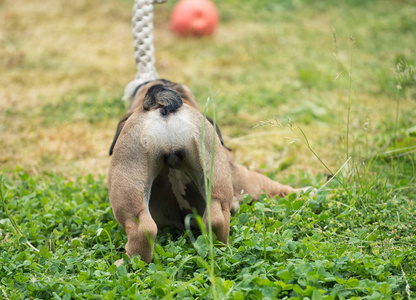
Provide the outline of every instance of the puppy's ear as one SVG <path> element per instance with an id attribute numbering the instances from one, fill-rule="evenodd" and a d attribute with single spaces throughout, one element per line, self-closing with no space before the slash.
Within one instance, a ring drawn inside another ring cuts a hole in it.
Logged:
<path id="1" fill-rule="evenodd" d="M 216 124 L 216 132 L 221 142 L 221 143 L 227 150 L 232 151 L 232 149 L 231 149 L 225 145 L 224 141 L 223 140 L 221 132 L 218 126 L 218 124 Z M 213 120 L 209 117 L 208 116 L 206 117 L 209 122 L 213 125 Z"/>
<path id="2" fill-rule="evenodd" d="M 125 123 L 132 114 L 133 113 L 129 113 L 122 117 L 118 124 L 115 136 L 114 137 L 114 138 L 109 151 L 109 155 L 111 156 L 113 152 L 116 142 L 125 124 Z"/>
<path id="3" fill-rule="evenodd" d="M 175 84 L 177 83 L 171 85 L 171 87 L 178 92 L 178 93 L 185 103 L 199 110 L 198 103 L 197 105 L 196 99 L 192 92 L 186 85 L 182 84 Z"/>

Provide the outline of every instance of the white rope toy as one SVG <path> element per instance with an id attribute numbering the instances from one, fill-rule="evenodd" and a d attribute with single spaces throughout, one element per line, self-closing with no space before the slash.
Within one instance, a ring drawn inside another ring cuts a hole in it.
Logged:
<path id="1" fill-rule="evenodd" d="M 132 99 L 134 92 L 139 85 L 146 81 L 158 79 L 158 75 L 156 71 L 155 64 L 153 38 L 153 3 L 163 3 L 168 0 L 135 0 L 133 8 L 132 26 L 134 53 L 135 60 L 136 62 L 137 72 L 134 80 L 127 85 L 124 92 L 123 100 L 128 100 Z"/>

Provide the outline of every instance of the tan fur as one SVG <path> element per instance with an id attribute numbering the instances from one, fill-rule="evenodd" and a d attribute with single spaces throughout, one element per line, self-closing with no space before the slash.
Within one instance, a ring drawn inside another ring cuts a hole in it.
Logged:
<path id="1" fill-rule="evenodd" d="M 126 251 L 129 256 L 138 253 L 145 262 L 152 261 L 153 243 L 159 228 L 169 225 L 184 229 L 184 217 L 192 212 L 189 207 L 195 209 L 203 218 L 205 225 L 208 225 L 206 206 L 203 165 L 205 165 L 208 177 L 211 167 L 212 142 L 215 137 L 215 149 L 212 188 L 211 213 L 212 229 L 219 241 L 228 244 L 230 216 L 230 211 L 237 211 L 242 194 L 250 194 L 255 201 L 263 191 L 270 196 L 283 196 L 296 191 L 291 187 L 277 183 L 262 175 L 248 170 L 234 160 L 232 153 L 223 145 L 219 131 L 215 132 L 210 122 L 200 113 L 194 96 L 186 86 L 159 80 L 150 82 L 140 88 L 130 106 L 127 114 L 119 123 L 114 143 L 114 150 L 109 171 L 109 195 L 114 214 L 117 220 L 127 233 L 128 241 L 126 245 Z M 182 106 L 166 118 L 161 117 L 158 110 L 144 111 L 143 100 L 148 89 L 157 84 L 167 85 L 178 92 L 183 102 Z M 185 157 L 175 170 L 168 168 L 163 158 L 168 154 L 181 150 Z M 205 128 L 205 159 L 202 154 L 203 124 Z M 183 205 L 184 198 L 189 204 Z M 182 179 L 175 182 L 175 178 Z"/>

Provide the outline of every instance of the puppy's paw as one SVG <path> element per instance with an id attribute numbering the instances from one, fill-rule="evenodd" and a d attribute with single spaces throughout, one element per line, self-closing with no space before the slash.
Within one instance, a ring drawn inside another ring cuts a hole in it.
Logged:
<path id="1" fill-rule="evenodd" d="M 302 193 L 303 192 L 305 194 L 310 194 L 308 195 L 312 196 L 316 194 L 318 190 L 316 188 L 309 186 L 307 187 L 306 187 L 295 189 L 295 191 L 298 195 Z"/>
<path id="2" fill-rule="evenodd" d="M 114 262 L 114 264 L 118 267 L 120 267 L 123 263 L 123 259 L 120 259 Z"/>
<path id="3" fill-rule="evenodd" d="M 232 202 L 230 209 L 231 214 L 233 214 L 237 213 L 240 207 L 240 204 L 238 199 L 234 196 Z"/>

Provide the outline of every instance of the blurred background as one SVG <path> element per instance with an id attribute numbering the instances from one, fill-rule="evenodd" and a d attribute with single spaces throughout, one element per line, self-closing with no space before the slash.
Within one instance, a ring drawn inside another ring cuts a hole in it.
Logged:
<path id="1" fill-rule="evenodd" d="M 175 36 L 169 29 L 169 18 L 176 1 L 170 0 L 164 4 L 155 5 L 154 34 L 156 65 L 160 77 L 189 85 L 202 109 L 208 97 L 215 99 L 217 120 L 228 146 L 232 148 L 238 161 L 250 168 L 292 183 L 327 171 L 305 144 L 301 128 L 313 150 L 335 172 L 351 154 L 359 162 L 371 158 L 373 154 L 410 147 L 412 156 L 416 147 L 416 82 L 414 70 L 416 55 L 416 4 L 414 0 L 327 0 L 320 1 L 298 0 L 214 0 L 221 19 L 213 36 L 199 38 Z M 30 173 L 58 173 L 70 178 L 85 174 L 106 174 L 110 159 L 108 152 L 119 118 L 125 113 L 128 103 L 120 101 L 126 84 L 132 80 L 136 72 L 131 33 L 132 0 L 0 0 L 0 168 L 5 172 L 19 167 Z M 268 120 L 269 126 L 255 126 Z M 346 149 L 347 125 L 349 149 Z"/>

